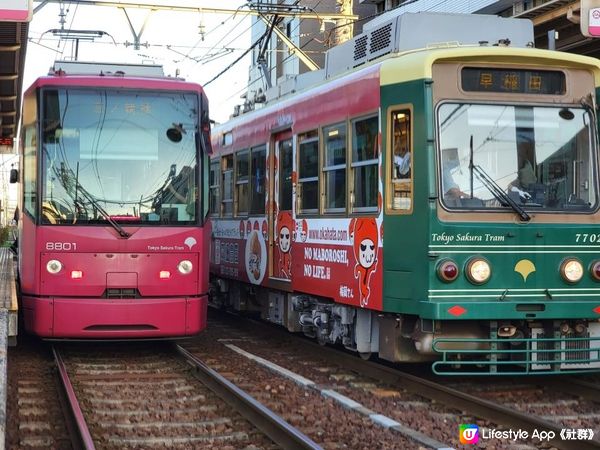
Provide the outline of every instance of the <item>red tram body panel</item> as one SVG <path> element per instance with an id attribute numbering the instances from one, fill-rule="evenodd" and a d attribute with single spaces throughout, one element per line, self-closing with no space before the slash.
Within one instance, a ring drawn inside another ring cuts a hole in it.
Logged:
<path id="1" fill-rule="evenodd" d="M 22 313 L 26 330 L 43 338 L 103 339 L 184 337 L 198 333 L 205 328 L 208 286 L 208 241 L 211 226 L 206 219 L 207 206 L 204 200 L 205 169 L 209 151 L 208 134 L 208 103 L 202 88 L 197 84 L 159 76 L 129 77 L 120 73 L 99 73 L 95 75 L 74 75 L 58 70 L 56 74 L 38 79 L 25 94 L 21 144 L 22 158 L 20 178 L 22 183 L 19 228 L 19 275 Z"/>
<path id="2" fill-rule="evenodd" d="M 275 287 L 290 292 L 301 292 L 330 298 L 340 303 L 377 310 L 381 310 L 382 271 L 376 269 L 381 256 L 381 243 L 378 238 L 382 220 L 373 216 L 356 218 L 335 216 L 323 219 L 307 218 L 294 219 L 291 210 L 282 210 L 276 201 L 262 217 L 251 214 L 246 218 L 224 218 L 213 220 L 214 256 L 211 261 L 211 273 L 266 287 Z M 242 117 L 227 124 L 227 129 L 235 130 L 235 148 L 250 148 L 261 142 L 269 142 L 271 151 L 282 141 L 291 138 L 291 126 L 299 132 L 318 128 L 319 124 L 346 121 L 348 117 L 366 117 L 376 115 L 380 101 L 379 67 L 369 67 L 341 80 L 335 81 L 288 101 L 284 100 L 277 107 L 255 112 L 251 121 Z M 369 239 L 376 249 L 372 262 L 361 264 L 360 244 L 365 239 Z M 267 167 L 267 187 L 269 175 L 275 177 L 270 198 L 275 199 L 281 176 L 278 170 Z M 229 155 L 232 150 L 215 139 L 215 156 Z M 369 159 L 378 157 L 379 135 L 375 132 L 369 145 L 373 153 Z M 277 166 L 278 155 L 267 156 L 268 164 Z M 294 184 L 298 179 L 298 169 L 291 174 Z M 261 263 L 253 267 L 253 259 Z"/>

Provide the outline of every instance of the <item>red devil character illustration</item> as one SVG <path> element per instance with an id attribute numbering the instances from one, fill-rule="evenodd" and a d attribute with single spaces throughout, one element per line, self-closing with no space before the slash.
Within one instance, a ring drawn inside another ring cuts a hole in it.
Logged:
<path id="1" fill-rule="evenodd" d="M 375 271 L 377 266 L 378 236 L 378 229 L 377 224 L 374 218 L 355 218 L 350 223 L 350 235 L 353 240 L 353 246 L 356 263 L 354 271 L 355 278 L 359 279 L 360 297 L 360 306 L 364 307 L 368 304 L 370 292 L 369 284 L 371 276 Z"/>
<path id="2" fill-rule="evenodd" d="M 280 255 L 279 262 L 280 274 L 283 278 L 290 279 L 291 277 L 291 253 L 292 233 L 294 229 L 294 222 L 289 211 L 281 211 L 277 217 L 277 239 Z"/>

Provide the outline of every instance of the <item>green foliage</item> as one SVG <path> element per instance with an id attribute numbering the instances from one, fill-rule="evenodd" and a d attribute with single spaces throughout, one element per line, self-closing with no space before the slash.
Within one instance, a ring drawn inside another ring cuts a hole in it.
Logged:
<path id="1" fill-rule="evenodd" d="M 0 246 L 9 246 L 12 241 L 10 230 L 10 227 L 6 226 L 4 227 L 0 227 Z M 9 238 L 11 238 L 10 240 L 9 242 Z"/>

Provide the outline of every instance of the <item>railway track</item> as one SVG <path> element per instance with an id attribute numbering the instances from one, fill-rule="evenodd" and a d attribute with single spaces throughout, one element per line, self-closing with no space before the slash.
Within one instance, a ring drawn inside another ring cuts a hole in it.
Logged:
<path id="1" fill-rule="evenodd" d="M 60 387 L 55 376 L 55 367 L 52 357 L 44 346 L 40 346 L 39 341 L 21 337 L 17 347 L 8 347 L 7 382 L 7 399 L 5 444 L 7 449 L 46 449 L 67 450 L 73 448 L 71 437 L 59 400 Z"/>
<path id="2" fill-rule="evenodd" d="M 307 388 L 307 382 L 300 377 L 283 377 L 267 368 L 231 350 L 226 346 L 219 342 L 219 338 L 230 331 L 216 325 L 210 334 L 204 333 L 196 339 L 185 344 L 190 353 L 198 355 L 208 364 L 228 379 L 241 386 L 254 397 L 281 416 L 288 422 L 298 428 L 324 448 L 331 449 L 347 448 L 354 450 L 432 448 L 447 448 L 448 446 L 432 438 L 428 438 L 412 429 L 415 435 L 409 435 L 395 426 L 391 421 L 384 424 L 385 418 L 381 416 L 370 418 L 376 414 L 366 409 L 361 409 L 360 413 L 340 403 L 331 395 L 324 395 L 319 391 Z M 252 335 L 242 336 L 252 345 Z"/>
<path id="3" fill-rule="evenodd" d="M 544 380 L 544 382 L 554 388 L 571 394 L 580 397 L 596 402 L 600 402 L 600 381 L 595 381 L 573 377 L 566 377 L 558 381 L 552 379 Z"/>
<path id="4" fill-rule="evenodd" d="M 500 386 L 501 381 L 478 378 L 470 378 L 459 383 L 454 376 L 451 381 L 440 378 L 433 379 L 408 373 L 377 363 L 366 361 L 335 349 L 320 346 L 304 339 L 295 337 L 276 328 L 268 327 L 267 336 L 258 334 L 256 321 L 241 325 L 242 333 L 258 336 L 254 345 L 249 345 L 249 336 L 239 339 L 235 332 L 229 334 L 232 339 L 222 338 L 223 345 L 238 347 L 250 354 L 270 360 L 305 377 L 316 377 L 317 383 L 338 383 L 337 390 L 344 390 L 353 400 L 361 399 L 365 406 L 384 411 L 394 411 L 391 416 L 413 428 L 419 429 L 414 417 L 419 417 L 419 423 L 428 422 L 433 425 L 421 431 L 449 444 L 458 445 L 458 423 L 478 423 L 481 428 L 505 430 L 512 429 L 527 431 L 528 439 L 521 440 L 524 445 L 541 448 L 579 449 L 600 448 L 597 436 L 592 440 L 562 440 L 561 435 L 562 429 L 579 428 L 597 430 L 600 422 L 595 411 L 598 392 L 590 382 L 567 383 L 573 377 L 528 379 L 519 377 L 519 385 L 525 384 L 533 393 L 540 396 L 535 403 L 530 397 L 518 399 L 519 391 L 511 398 L 510 393 L 516 391 L 515 387 Z M 312 362 L 320 371 L 327 373 L 327 377 L 321 377 L 301 362 L 309 354 L 318 355 Z M 439 415 L 445 416 L 443 422 L 451 432 L 444 434 L 436 434 L 440 427 Z M 407 404 L 415 405 L 411 415 L 395 414 Z M 487 442 L 495 448 L 507 448 L 508 442 Z M 261 341 L 280 343 L 280 351 L 272 346 L 265 348 Z M 416 408 L 423 408 L 429 412 L 418 412 Z M 386 396 L 397 400 L 377 398 Z M 221 336 L 227 336 L 226 332 L 220 331 Z M 241 319 L 236 317 L 236 327 Z M 417 400 L 406 394 L 418 396 Z M 566 394 L 559 397 L 557 391 Z M 554 408 L 543 408 L 553 404 Z M 224 323 L 232 324 L 226 319 Z"/>
<path id="5" fill-rule="evenodd" d="M 155 345 L 122 343 L 120 347 L 89 344 L 56 346 L 52 348 L 53 359 L 44 345 L 38 342 L 37 346 L 17 348 L 11 361 L 13 369 L 11 379 L 18 388 L 14 389 L 8 402 L 9 430 L 7 449 L 51 448 L 55 449 L 196 448 L 230 449 L 234 448 L 261 449 L 289 448 L 296 449 L 319 449 L 318 445 L 181 347 L 164 344 Z M 22 370 L 25 359 L 28 370 Z"/>
<path id="6" fill-rule="evenodd" d="M 258 331 L 255 322 L 240 326 L 226 318 L 212 321 L 208 331 L 180 346 L 131 344 L 111 345 L 66 345 L 56 349 L 57 370 L 66 387 L 58 390 L 53 377 L 53 361 L 39 349 L 21 358 L 39 367 L 36 385 L 51 388 L 43 396 L 39 387 L 34 389 L 29 371 L 21 371 L 18 378 L 20 392 L 9 393 L 9 428 L 17 427 L 19 434 L 8 440 L 8 448 L 196 448 L 209 445 L 213 448 L 351 448 L 356 449 L 449 448 L 458 446 L 458 424 L 475 423 L 486 429 L 520 429 L 531 433 L 535 430 L 560 433 L 562 427 L 595 426 L 599 420 L 595 410 L 598 394 L 592 380 L 584 379 L 569 384 L 553 378 L 484 381 L 480 378 L 456 380 L 432 379 L 406 373 L 292 336 L 275 328 Z M 501 449 L 566 448 L 599 448 L 599 441 L 562 441 L 559 437 L 545 441 L 522 439 L 513 445 L 499 438 L 486 439 L 484 447 Z M 59 390 L 67 393 L 68 405 L 74 404 L 74 420 L 64 424 L 57 399 Z M 32 407 L 38 411 L 49 409 L 52 413 L 47 417 L 24 412 Z M 551 397 L 547 392 L 562 392 L 566 397 Z M 241 388 L 253 396 L 248 402 Z M 71 434 L 80 436 L 71 442 Z M 34 363 L 36 353 L 41 362 Z"/>
<path id="7" fill-rule="evenodd" d="M 206 445 L 212 448 L 280 448 L 314 449 L 320 447 L 292 427 L 182 349 L 177 354 L 172 347 L 132 349 L 128 345 L 127 349 L 115 349 L 90 352 L 88 348 L 53 349 L 60 376 L 77 431 L 80 446 L 87 449 L 144 448 L 199 448 Z M 194 375 L 200 376 L 201 384 Z"/>
<path id="8" fill-rule="evenodd" d="M 557 434 L 564 430 L 571 430 L 576 429 L 591 430 L 596 434 L 600 424 L 600 414 L 598 414 L 598 403 L 600 399 L 600 390 L 597 385 L 572 377 L 561 377 L 557 380 L 553 377 L 534 377 L 536 378 L 516 379 L 512 378 L 500 379 L 492 385 L 486 385 L 479 380 L 450 381 L 444 383 L 448 386 L 461 391 L 469 390 L 471 394 L 485 400 L 500 403 L 506 407 L 516 410 L 524 414 L 556 424 Z M 599 442 L 597 435 L 592 444 L 597 446 Z"/>

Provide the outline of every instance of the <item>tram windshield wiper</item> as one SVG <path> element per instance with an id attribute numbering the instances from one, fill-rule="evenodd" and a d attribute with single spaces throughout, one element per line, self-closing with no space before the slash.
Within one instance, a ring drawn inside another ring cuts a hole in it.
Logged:
<path id="1" fill-rule="evenodd" d="M 122 238 L 128 238 L 132 235 L 126 231 L 123 227 L 114 220 L 112 218 L 107 211 L 102 208 L 97 200 L 80 185 L 78 181 L 76 181 L 77 192 L 81 193 L 82 195 L 100 214 L 119 234 Z"/>
<path id="2" fill-rule="evenodd" d="M 470 156 L 469 163 L 471 196 L 473 196 L 473 175 L 475 174 L 477 177 L 494 196 L 499 201 L 502 206 L 509 206 L 518 214 L 522 221 L 529 221 L 531 218 L 523 208 L 522 208 L 511 198 L 507 194 L 479 165 L 475 165 L 473 161 L 474 154 L 473 139 L 473 134 L 470 137 Z"/>
<path id="3" fill-rule="evenodd" d="M 531 218 L 524 209 L 517 204 L 511 197 L 507 195 L 497 183 L 478 165 L 471 164 L 470 167 L 471 173 L 476 175 L 477 177 L 502 205 L 503 206 L 510 206 L 519 216 L 524 221 L 529 221 Z"/>
<path id="4" fill-rule="evenodd" d="M 79 205 L 81 203 L 80 197 L 84 198 L 89 203 L 93 206 L 95 210 L 99 212 L 102 217 L 118 232 L 121 237 L 128 238 L 132 235 L 123 229 L 124 228 L 111 218 L 108 212 L 101 207 L 97 199 L 91 194 L 80 184 L 78 175 L 79 171 L 79 163 L 77 163 L 77 173 L 74 175 L 72 169 L 68 169 L 63 166 L 61 172 L 57 173 L 59 180 L 69 195 L 73 198 L 76 209 L 79 209 Z M 74 180 L 74 185 L 69 182 Z"/>

